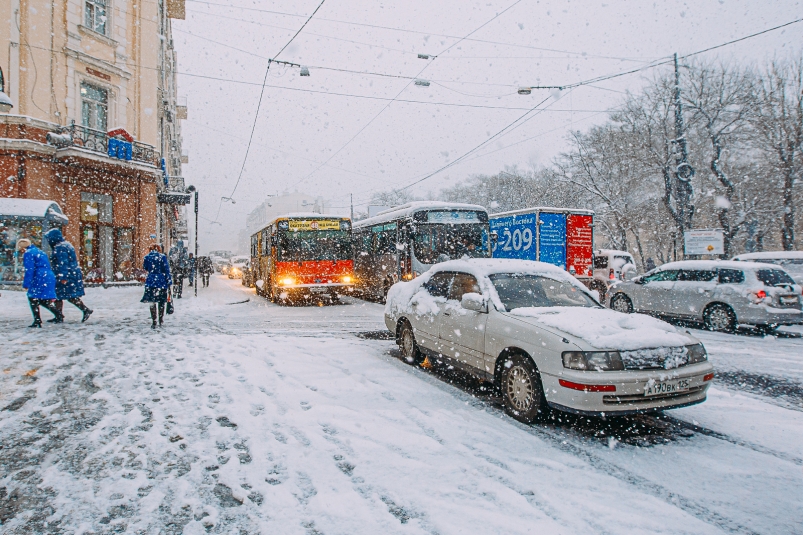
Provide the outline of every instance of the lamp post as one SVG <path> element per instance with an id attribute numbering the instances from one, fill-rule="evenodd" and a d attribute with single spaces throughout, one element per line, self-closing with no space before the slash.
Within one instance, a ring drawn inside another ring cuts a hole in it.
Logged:
<path id="1" fill-rule="evenodd" d="M 189 193 L 194 192 L 194 209 L 195 217 L 194 248 L 194 258 L 195 260 L 193 268 L 194 294 L 197 298 L 197 291 L 199 282 L 198 277 L 198 215 L 199 211 L 198 198 L 198 191 L 193 185 L 189 185 L 186 190 Z"/>

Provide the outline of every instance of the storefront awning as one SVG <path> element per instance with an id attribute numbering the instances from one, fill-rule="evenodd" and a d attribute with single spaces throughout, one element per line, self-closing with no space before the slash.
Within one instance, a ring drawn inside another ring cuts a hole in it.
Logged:
<path id="1" fill-rule="evenodd" d="M 61 225 L 66 225 L 69 221 L 57 203 L 47 200 L 12 198 L 0 198 L 0 218 L 5 219 L 17 219 L 28 220 L 43 219 Z"/>

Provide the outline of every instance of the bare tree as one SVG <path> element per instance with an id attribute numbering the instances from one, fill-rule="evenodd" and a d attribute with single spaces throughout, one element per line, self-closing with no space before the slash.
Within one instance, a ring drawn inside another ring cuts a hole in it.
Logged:
<path id="1" fill-rule="evenodd" d="M 781 244 L 784 250 L 791 250 L 795 249 L 796 183 L 801 177 L 803 170 L 803 55 L 795 61 L 773 61 L 763 76 L 759 77 L 755 85 L 755 97 L 753 104 L 755 111 L 752 122 L 757 146 L 761 148 L 770 167 L 776 176 L 774 182 L 779 191 L 782 203 Z"/>
<path id="2" fill-rule="evenodd" d="M 741 148 L 736 145 L 742 141 L 749 126 L 747 119 L 752 109 L 750 105 L 752 84 L 751 75 L 747 72 L 723 66 L 717 67 L 699 65 L 690 68 L 686 91 L 683 93 L 686 106 L 693 114 L 692 123 L 697 124 L 710 143 L 710 170 L 723 190 L 723 195 L 717 196 L 715 203 L 719 225 L 722 227 L 724 235 L 724 255 L 731 256 L 731 242 L 747 220 L 745 206 L 735 207 L 737 185 L 727 172 L 727 162 L 723 161 L 726 153 Z M 734 217 L 734 208 L 741 208 Z"/>

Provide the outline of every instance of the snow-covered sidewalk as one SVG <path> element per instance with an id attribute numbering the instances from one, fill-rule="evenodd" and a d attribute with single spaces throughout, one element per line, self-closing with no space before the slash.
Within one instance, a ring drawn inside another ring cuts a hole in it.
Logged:
<path id="1" fill-rule="evenodd" d="M 447 382 L 441 376 L 402 364 L 391 341 L 360 339 L 351 333 L 382 329 L 381 306 L 359 301 L 328 307 L 279 307 L 265 302 L 234 282 L 217 277 L 197 300 L 186 293 L 163 329 L 152 332 L 140 288 L 90 289 L 86 302 L 98 311 L 87 324 L 77 323 L 77 313 L 67 309 L 69 323 L 31 331 L 23 294 L 4 291 L 0 301 L 0 368 L 0 520 L 3 533 L 379 533 L 633 533 L 800 532 L 803 488 L 803 414 L 736 394 L 714 392 L 710 403 L 672 413 L 690 425 L 687 434 L 662 444 L 635 446 L 590 437 L 560 425 L 526 427 L 508 418 L 491 403 Z M 714 427 L 724 438 L 695 431 L 694 425 Z M 746 428 L 752 425 L 767 436 L 757 438 Z M 769 428 L 784 420 L 790 432 Z"/>

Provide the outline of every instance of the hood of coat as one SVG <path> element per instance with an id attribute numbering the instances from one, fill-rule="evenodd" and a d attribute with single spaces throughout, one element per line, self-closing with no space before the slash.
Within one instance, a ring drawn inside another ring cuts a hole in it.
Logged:
<path id="1" fill-rule="evenodd" d="M 53 247 L 61 242 L 65 241 L 61 230 L 57 228 L 54 228 L 45 233 L 45 237 L 50 246 Z"/>

